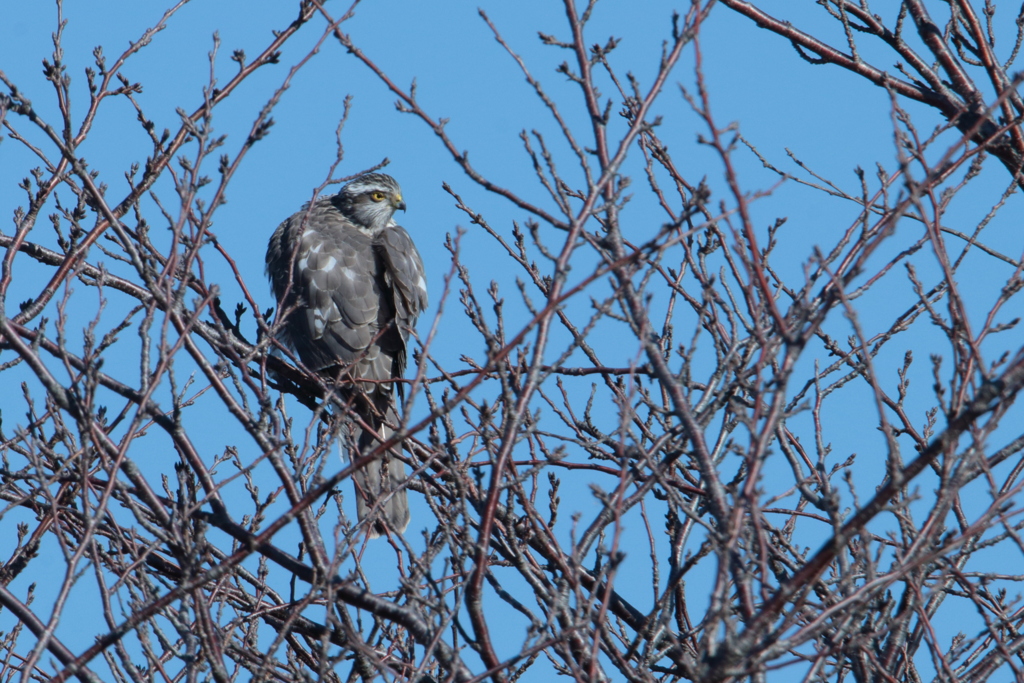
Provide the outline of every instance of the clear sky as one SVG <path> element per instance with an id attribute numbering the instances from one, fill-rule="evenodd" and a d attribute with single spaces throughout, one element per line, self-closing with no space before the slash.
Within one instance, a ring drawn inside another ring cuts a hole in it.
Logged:
<path id="1" fill-rule="evenodd" d="M 492 279 L 515 299 L 514 272 L 505 266 L 492 240 L 470 223 L 441 186 L 446 182 L 505 236 L 528 215 L 480 188 L 466 176 L 421 120 L 395 110 L 395 98 L 363 64 L 330 39 L 295 77 L 273 114 L 274 128 L 249 153 L 228 189 L 228 204 L 218 210 L 212 232 L 236 262 L 249 289 L 265 309 L 274 305 L 262 271 L 267 239 L 278 223 L 299 208 L 325 179 L 336 152 L 335 131 L 349 95 L 352 107 L 343 132 L 344 160 L 335 175 L 349 175 L 388 159 L 386 171 L 401 182 L 409 210 L 400 219 L 413 235 L 430 272 L 431 309 L 421 321 L 421 329 L 433 320 L 451 262 L 444 236 L 465 227 L 464 258 L 481 293 Z M 433 118 L 449 118 L 447 131 L 482 174 L 548 207 L 518 135 L 523 130 L 542 130 L 558 155 L 566 153 L 549 115 L 480 16 L 475 1 L 365 0 L 342 30 L 403 89 L 415 79 L 420 104 Z M 889 100 L 885 92 L 836 67 L 809 65 L 783 40 L 719 5 L 701 31 L 700 44 L 713 111 L 720 126 L 731 124 L 779 169 L 799 173 L 786 151 L 854 195 L 860 194 L 855 169 L 896 168 Z M 239 68 L 230 55 L 240 48 L 251 58 L 296 15 L 295 2 L 192 1 L 171 18 L 167 28 L 121 70 L 127 79 L 144 84 L 138 99 L 159 130 L 179 126 L 178 108 L 195 111 L 208 81 L 215 32 L 221 41 L 213 70 L 222 84 Z M 764 231 L 780 216 L 789 219 L 779 247 L 790 257 L 775 260 L 798 275 L 817 244 L 826 249 L 857 215 L 857 207 L 791 182 L 783 183 L 752 154 L 740 150 L 734 159 L 747 192 L 772 191 L 754 204 L 755 220 Z M 555 69 L 569 54 L 540 42 L 537 31 L 564 38 L 568 29 L 560 2 L 540 1 L 484 1 L 478 3 L 579 131 L 586 131 L 577 87 Z M 83 72 L 99 44 L 110 61 L 158 20 L 165 7 L 152 2 L 67 0 L 64 46 L 77 118 L 87 102 Z M 53 90 L 41 77 L 41 60 L 50 56 L 57 17 L 54 3 L 0 0 L 0 69 L 31 98 L 43 116 L 56 120 Z M 684 12 L 689 3 L 658 0 L 599 2 L 588 34 L 596 44 L 614 35 L 623 39 L 612 58 L 622 74 L 630 70 L 646 88 L 656 69 L 674 8 Z M 654 110 L 664 117 L 660 133 L 690 181 L 706 178 L 716 197 L 727 199 L 720 160 L 696 140 L 707 131 L 680 94 L 679 85 L 693 90 L 694 49 L 689 47 Z M 115 197 L 126 192 L 125 170 L 132 162 L 144 163 L 149 146 L 128 102 L 111 99 L 82 152 Z M 288 70 L 319 39 L 323 22 L 287 44 L 277 66 L 263 69 L 214 113 L 213 124 L 231 156 L 240 148 L 257 113 L 287 76 Z M 989 210 L 1009 183 L 1005 169 L 990 163 L 985 178 L 953 204 L 947 223 L 968 232 Z M 460 316 L 455 296 L 448 299 L 433 353 L 446 367 L 458 367 L 460 356 L 483 357 L 485 350 Z M 22 146 L 6 139 L 0 146 L 0 228 L 9 233 L 11 212 L 25 201 L 16 185 L 34 163 Z M 883 323 L 915 300 L 902 271 L 864 303 L 865 324 Z M 842 36 L 813 3 L 778 0 L 761 5 L 830 40 Z M 1016 196 L 986 233 L 990 245 L 1019 256 L 1022 208 Z M 929 352 L 946 353 L 941 336 L 923 324 L 915 338 L 920 406 L 931 405 Z M 837 450 L 873 458 L 879 435 L 845 427 L 839 404 L 830 413 Z M 639 199 L 626 224 L 637 242 L 655 233 L 664 219 Z M 973 295 L 991 300 L 1006 279 L 1005 271 L 982 269 L 964 288 Z M 227 308 L 243 297 L 223 262 L 207 257 L 207 279 L 220 283 Z M 926 134 L 942 121 L 938 115 L 912 102 L 906 105 Z M 24 418 L 19 395 L 0 400 L 6 428 Z M 889 373 L 902 362 L 905 345 L 883 352 L 878 361 Z M 214 435 L 221 427 L 215 415 L 195 415 L 196 426 Z M 584 511 L 595 509 L 585 487 L 568 504 Z M 155 459 L 142 465 L 149 471 L 172 473 L 172 462 Z M 624 167 L 643 185 L 637 158 Z M 165 202 L 173 201 L 172 189 L 165 183 L 156 189 Z M 226 435 L 211 442 L 213 452 L 232 440 Z M 910 234 L 891 245 L 896 251 L 917 237 Z M 10 629 L 9 616 L 0 615 L 0 630 Z M 640 545 L 626 550 L 642 557 L 646 550 Z M 328 3 L 338 15 L 347 5 Z"/>

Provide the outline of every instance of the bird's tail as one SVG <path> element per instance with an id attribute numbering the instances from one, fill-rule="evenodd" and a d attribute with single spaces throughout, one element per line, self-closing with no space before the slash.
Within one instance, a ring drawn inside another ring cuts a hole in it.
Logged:
<path id="1" fill-rule="evenodd" d="M 404 463 L 395 455 L 401 451 L 401 444 L 397 444 L 382 455 L 372 460 L 353 474 L 356 490 L 357 517 L 361 521 L 370 517 L 375 520 L 368 526 L 369 538 L 375 538 L 383 534 L 386 526 L 390 532 L 403 533 L 410 521 L 410 514 L 405 486 L 406 479 Z M 352 444 L 358 445 L 353 455 L 353 460 L 374 450 L 381 442 L 373 434 L 352 422 Z M 390 439 L 395 431 L 381 422 L 379 417 L 362 416 L 364 421 L 375 426 L 375 430 L 383 441 Z M 398 419 L 393 408 L 388 406 L 386 422 L 390 424 L 398 424 Z"/>

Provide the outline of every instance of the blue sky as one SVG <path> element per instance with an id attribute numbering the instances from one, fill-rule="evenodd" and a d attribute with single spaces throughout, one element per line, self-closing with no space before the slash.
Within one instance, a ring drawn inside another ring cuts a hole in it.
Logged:
<path id="1" fill-rule="evenodd" d="M 325 178 L 336 152 L 335 131 L 349 94 L 352 108 L 342 135 L 345 156 L 337 175 L 349 175 L 388 159 L 387 171 L 401 182 L 409 209 L 402 219 L 429 265 L 431 308 L 420 323 L 428 328 L 441 301 L 443 279 L 451 264 L 444 236 L 464 227 L 463 256 L 480 294 L 495 279 L 508 299 L 516 298 L 514 275 L 490 238 L 468 221 L 441 186 L 445 181 L 506 237 L 526 213 L 483 191 L 464 174 L 421 120 L 395 110 L 394 97 L 364 65 L 329 38 L 319 53 L 298 74 L 273 114 L 275 126 L 250 152 L 228 188 L 228 203 L 218 210 L 212 232 L 237 263 L 245 283 L 264 309 L 274 305 L 263 275 L 265 244 L 276 224 L 298 209 Z M 365 1 L 342 29 L 403 89 L 416 79 L 420 104 L 434 119 L 449 117 L 448 132 L 482 174 L 548 207 L 518 136 L 521 130 L 541 130 L 561 159 L 567 149 L 515 64 L 479 16 L 476 2 Z M 699 38 L 712 106 L 719 127 L 732 123 L 770 161 L 787 172 L 798 173 L 786 150 L 854 195 L 859 193 L 855 168 L 896 167 L 889 99 L 883 91 L 835 67 L 809 65 L 783 40 L 720 6 L 713 11 Z M 183 7 L 160 34 L 122 69 L 127 79 L 145 84 L 138 99 L 158 129 L 178 127 L 176 108 L 195 111 L 209 78 L 214 31 L 221 41 L 213 72 L 222 84 L 239 68 L 229 57 L 240 48 L 251 58 L 295 15 L 294 2 L 195 1 Z M 780 271 L 797 278 L 816 244 L 827 249 L 857 214 L 857 207 L 791 182 L 783 184 L 752 155 L 741 150 L 733 157 L 746 191 L 773 190 L 753 205 L 756 222 L 764 230 L 781 216 L 789 220 L 780 237 Z M 555 70 L 570 54 L 540 43 L 536 31 L 566 37 L 565 16 L 559 3 L 534 1 L 481 3 L 484 10 L 579 131 L 586 131 L 577 87 Z M 98 44 L 110 60 L 158 19 L 164 8 L 154 3 L 68 0 L 64 46 L 77 118 L 86 102 L 83 72 Z M 43 117 L 55 117 L 53 90 L 41 77 L 41 60 L 49 57 L 57 17 L 54 4 L 5 1 L 0 29 L 0 69 L 26 92 Z M 652 1 L 599 3 L 589 33 L 592 43 L 622 37 L 612 62 L 647 85 L 655 71 L 677 2 Z M 718 199 L 728 200 L 720 160 L 696 139 L 706 131 L 679 93 L 679 84 L 693 90 L 693 48 L 689 48 L 654 110 L 664 121 L 659 131 L 688 180 L 706 179 Z M 149 146 L 130 106 L 123 100 L 108 100 L 83 153 L 116 197 L 127 189 L 123 174 L 131 162 L 143 162 Z M 279 65 L 262 69 L 216 111 L 212 122 L 231 156 L 239 149 L 254 118 L 294 64 L 319 38 L 322 22 L 318 21 L 286 46 Z M 847 423 L 846 410 L 873 410 L 866 388 L 852 388 L 844 401 L 826 407 L 839 460 L 855 451 L 882 464 L 881 437 Z M 946 222 L 967 232 L 989 211 L 1009 182 L 1004 169 L 990 162 L 982 177 L 954 203 Z M 461 355 L 482 358 L 486 349 L 460 316 L 456 297 L 449 298 L 432 353 L 447 367 L 458 367 Z M 25 201 L 13 188 L 34 163 L 21 146 L 7 139 L 0 146 L 0 213 L 7 233 L 12 209 Z M 910 305 L 914 295 L 901 271 L 862 302 L 863 323 L 870 331 Z M 942 336 L 923 323 L 914 331 L 914 408 L 932 405 L 928 353 L 947 353 Z M 842 38 L 814 4 L 778 0 L 762 6 L 825 38 Z M 1015 196 L 985 234 L 989 245 L 1019 256 L 1020 201 Z M 982 300 L 991 301 L 1007 278 L 1005 268 L 978 263 L 964 289 Z M 656 233 L 662 220 L 639 196 L 627 219 L 628 238 L 638 241 Z M 232 441 L 217 413 L 191 415 L 195 427 L 209 434 L 210 457 Z M 228 306 L 242 297 L 225 264 L 208 254 L 208 278 L 219 283 Z M 880 354 L 879 363 L 893 383 L 908 343 L 904 342 Z M 926 135 L 942 120 L 921 105 L 905 103 Z M 595 509 L 584 486 L 568 504 L 585 512 Z M 155 458 L 142 465 L 154 474 L 171 472 L 171 462 Z M 24 411 L 14 395 L 4 423 L 16 423 Z M 888 69 L 892 58 L 867 46 L 863 54 Z M 636 156 L 626 165 L 639 189 L 643 184 Z M 895 238 L 890 254 L 916 239 L 916 232 Z M 831 363 L 826 353 L 811 353 L 805 362 Z M 166 183 L 155 190 L 168 202 L 174 195 Z M 595 342 L 612 350 L 619 340 L 609 336 Z M 937 276 L 925 261 L 918 269 L 925 278 Z M 34 274 L 32 262 L 22 258 L 17 267 Z M 867 489 L 878 482 L 868 475 L 859 482 Z M 560 166 L 573 178 L 570 160 Z M 629 549 L 642 558 L 643 544 Z M 846 324 L 836 315 L 836 331 Z M 126 378 L 138 368 L 124 367 Z"/>

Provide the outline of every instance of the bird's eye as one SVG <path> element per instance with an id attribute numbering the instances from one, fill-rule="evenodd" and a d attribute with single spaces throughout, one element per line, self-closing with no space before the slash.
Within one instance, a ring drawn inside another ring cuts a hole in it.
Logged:
<path id="1" fill-rule="evenodd" d="M 385 200 L 385 194 L 380 191 L 374 191 L 370 193 L 371 200 L 378 202 Z"/>

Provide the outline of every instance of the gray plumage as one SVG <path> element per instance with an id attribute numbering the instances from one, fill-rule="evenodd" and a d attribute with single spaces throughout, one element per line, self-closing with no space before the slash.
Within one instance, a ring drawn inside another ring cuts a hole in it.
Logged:
<path id="1" fill-rule="evenodd" d="M 279 310 L 287 314 L 278 337 L 295 351 L 304 365 L 328 377 L 341 379 L 339 389 L 344 399 L 350 401 L 359 418 L 386 440 L 394 433 L 390 426 L 398 424 L 394 395 L 403 396 L 401 383 L 364 383 L 345 380 L 390 380 L 403 378 L 406 363 L 409 334 L 427 303 L 425 272 L 420 255 L 407 232 L 393 221 L 394 212 L 406 209 L 398 183 L 388 175 L 371 173 L 352 180 L 336 195 L 320 199 L 285 220 L 270 237 L 265 268 L 278 302 Z M 403 532 L 410 520 L 403 464 L 389 452 L 354 474 L 358 518 L 363 521 L 377 502 L 389 495 L 381 507 L 389 530 Z M 374 449 L 380 442 L 353 420 L 348 420 L 344 430 L 353 459 Z M 369 527 L 371 538 L 384 531 L 379 517 Z"/>

